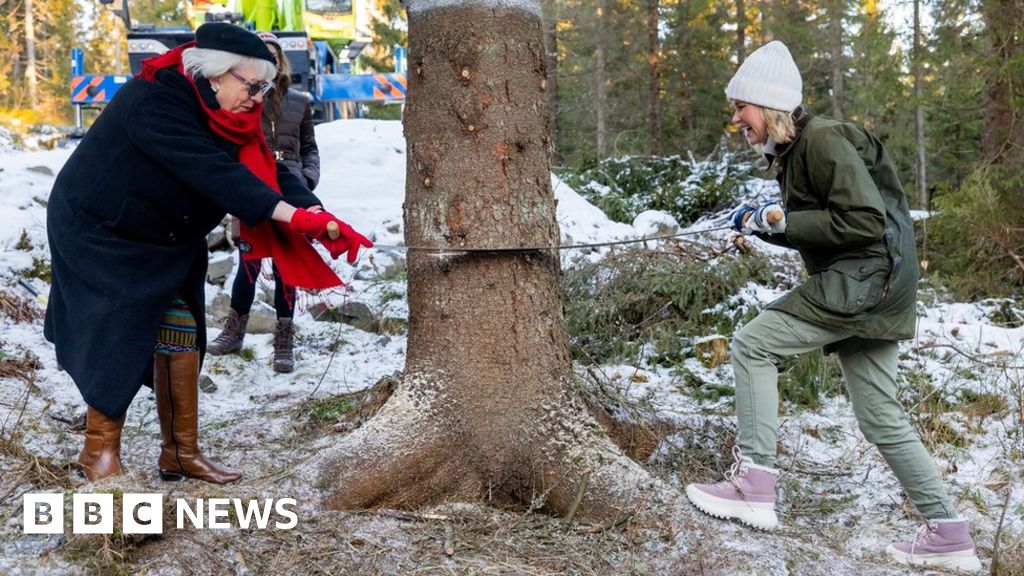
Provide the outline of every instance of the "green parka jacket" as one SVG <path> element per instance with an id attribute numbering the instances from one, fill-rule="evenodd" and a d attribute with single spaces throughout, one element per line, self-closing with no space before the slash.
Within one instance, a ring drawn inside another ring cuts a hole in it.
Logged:
<path id="1" fill-rule="evenodd" d="M 797 138 L 768 157 L 779 182 L 788 224 L 784 235 L 760 235 L 764 240 L 798 249 L 810 276 L 807 281 L 768 306 L 772 309 L 786 312 L 813 323 L 847 330 L 862 338 L 892 340 L 911 338 L 914 334 L 918 267 L 912 222 L 906 198 L 892 162 L 880 141 L 854 124 L 813 116 L 798 108 Z"/>

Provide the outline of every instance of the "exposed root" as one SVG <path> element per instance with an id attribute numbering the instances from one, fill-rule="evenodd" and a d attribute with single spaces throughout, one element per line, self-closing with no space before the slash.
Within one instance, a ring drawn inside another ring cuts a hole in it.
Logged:
<path id="1" fill-rule="evenodd" d="M 493 435 L 478 436 L 461 429 L 466 424 L 457 410 L 452 410 L 450 398 L 434 396 L 423 382 L 403 382 L 374 417 L 307 464 L 314 469 L 328 508 L 352 510 L 376 507 L 410 508 L 456 499 L 488 502 L 538 509 L 559 517 L 611 528 L 640 517 L 655 516 L 682 496 L 654 477 L 619 450 L 577 403 L 566 397 L 568 410 L 554 410 L 541 420 L 511 426 L 509 422 L 489 422 L 496 429 L 522 429 L 524 434 L 492 443 Z M 656 447 L 657 437 L 649 431 L 641 437 L 647 441 L 646 453 Z M 619 430 L 640 431 L 640 427 L 623 424 Z M 473 441 L 483 439 L 487 444 L 479 446 Z M 597 405 L 610 424 L 613 420 Z"/>
<path id="2" fill-rule="evenodd" d="M 672 431 L 672 427 L 664 422 L 656 422 L 652 424 L 627 418 L 634 415 L 628 408 L 623 406 L 623 399 L 611 396 L 602 388 L 600 393 L 594 392 L 588 393 L 589 389 L 580 387 L 583 399 L 588 410 L 611 440 L 630 458 L 639 462 L 647 460 L 654 452 L 662 440 Z"/>
<path id="3" fill-rule="evenodd" d="M 351 510 L 377 507 L 411 508 L 440 501 L 446 498 L 480 494 L 482 490 L 479 477 L 464 465 L 460 447 L 454 446 L 412 401 L 408 389 L 399 389 L 374 418 L 332 447 L 323 456 L 310 463 L 318 477 L 318 486 L 326 492 L 324 503 L 327 508 Z"/>
<path id="4" fill-rule="evenodd" d="M 643 521 L 655 510 L 673 506 L 681 499 L 680 494 L 652 476 L 638 464 L 622 454 L 610 440 L 595 434 L 565 453 L 555 467 L 551 468 L 540 481 L 550 486 L 546 499 L 545 510 L 558 516 L 567 516 L 571 511 L 580 522 L 600 524 L 608 528 L 630 521 Z M 578 505 L 573 506 L 581 493 Z"/>

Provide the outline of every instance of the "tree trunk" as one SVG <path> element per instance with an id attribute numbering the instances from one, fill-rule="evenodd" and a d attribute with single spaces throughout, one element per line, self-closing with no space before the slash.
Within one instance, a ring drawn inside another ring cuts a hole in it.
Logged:
<path id="1" fill-rule="evenodd" d="M 550 145 L 553 164 L 560 164 L 561 158 L 559 151 L 559 125 L 558 121 L 559 109 L 558 95 L 559 65 L 559 51 L 557 26 L 559 19 L 558 0 L 545 0 L 544 12 L 546 15 L 544 27 L 545 46 L 547 69 L 547 86 L 549 113 Z"/>
<path id="2" fill-rule="evenodd" d="M 922 98 L 922 55 L 920 9 L 921 0 L 914 0 L 913 61 L 913 76 L 914 80 L 913 91 L 915 103 L 915 137 L 917 149 L 916 166 L 916 182 L 918 189 L 918 198 L 920 209 L 930 210 L 930 194 L 928 189 L 926 165 L 927 157 L 926 150 L 924 104 Z"/>
<path id="3" fill-rule="evenodd" d="M 34 21 L 34 11 L 33 0 L 25 0 L 24 6 L 25 12 L 25 36 L 26 58 L 25 76 L 27 83 L 29 103 L 30 107 L 34 109 L 39 106 L 37 82 L 36 55 Z"/>
<path id="4" fill-rule="evenodd" d="M 651 477 L 610 442 L 576 396 L 562 310 L 558 255 L 554 252 L 447 254 L 413 251 L 408 258 L 409 337 L 404 377 L 388 403 L 365 425 L 340 441 L 318 464 L 328 506 L 346 509 L 383 505 L 414 506 L 450 499 L 486 500 L 498 504 L 530 504 L 560 515 L 571 509 L 578 494 L 582 496 L 577 518 L 612 523 L 631 515 L 640 501 L 676 502 L 679 495 Z M 408 156 L 404 215 L 407 245 L 448 249 L 558 244 L 559 233 L 550 181 L 547 99 L 539 0 L 512 8 L 503 0 L 478 0 L 438 7 L 434 1 L 408 2 L 411 61 L 405 122 Z"/>
<path id="5" fill-rule="evenodd" d="M 406 244 L 448 249 L 447 255 L 411 250 L 408 261 L 409 333 L 405 371 L 389 399 L 371 420 L 345 437 L 318 440 L 316 457 L 273 479 L 275 490 L 294 495 L 314 476 L 329 508 L 354 509 L 384 506 L 410 507 L 457 499 L 534 508 L 608 526 L 633 518 L 658 532 L 628 532 L 638 550 L 648 549 L 644 538 L 657 537 L 671 541 L 665 574 L 829 571 L 867 576 L 892 574 L 891 566 L 875 566 L 832 553 L 821 562 L 821 543 L 801 541 L 785 533 L 758 535 L 757 545 L 743 545 L 749 532 L 699 513 L 678 494 L 621 453 L 606 437 L 576 394 L 562 313 L 558 255 L 550 251 L 457 254 L 458 248 L 552 245 L 559 239 L 547 154 L 545 72 L 539 0 L 459 0 L 408 0 L 410 61 L 405 129 L 408 149 L 404 214 Z M 608 571 L 630 572 L 623 563 L 612 559 Z"/>
<path id="6" fill-rule="evenodd" d="M 761 37 L 761 43 L 764 44 L 769 42 L 774 39 L 774 34 L 772 28 L 770 9 L 770 0 L 760 0 Z"/>
<path id="7" fill-rule="evenodd" d="M 600 160 L 607 156 L 607 132 L 606 123 L 607 103 L 605 77 L 606 73 L 605 9 L 604 0 L 597 0 L 597 5 L 595 11 L 595 29 L 596 33 L 595 68 L 596 141 L 597 155 Z"/>
<path id="8" fill-rule="evenodd" d="M 982 155 L 988 161 L 998 163 L 1016 162 L 1024 159 L 1024 118 L 1019 118 L 1014 102 L 1020 98 L 1013 93 L 1013 89 L 1024 85 L 1024 73 L 1019 65 L 1013 65 L 1014 60 L 1020 58 L 1022 48 L 1017 37 L 1024 22 L 1021 0 L 986 0 L 982 6 L 983 16 L 990 45 L 992 63 L 988 70 L 994 71 L 987 87 L 984 109 L 982 144 Z"/>
<path id="9" fill-rule="evenodd" d="M 736 0 L 736 23 L 737 27 L 736 48 L 737 63 L 742 63 L 745 57 L 745 45 L 746 41 L 745 37 L 746 29 L 746 8 L 744 0 Z"/>
<path id="10" fill-rule="evenodd" d="M 647 0 L 648 61 L 649 71 L 648 116 L 649 140 L 648 152 L 653 156 L 661 155 L 661 127 L 660 98 L 661 82 L 660 55 L 661 49 L 659 35 L 659 0 Z"/>
<path id="11" fill-rule="evenodd" d="M 844 0 L 833 0 L 831 4 L 831 80 L 832 88 L 831 92 L 832 116 L 836 119 L 843 119 L 842 102 L 844 92 L 843 77 L 843 39 L 842 34 L 843 26 Z"/>

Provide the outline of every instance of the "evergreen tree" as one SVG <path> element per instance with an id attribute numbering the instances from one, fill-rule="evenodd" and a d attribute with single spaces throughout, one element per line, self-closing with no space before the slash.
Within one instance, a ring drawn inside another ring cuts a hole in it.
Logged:
<path id="1" fill-rule="evenodd" d="M 0 0 L 0 11 L 5 15 L 0 21 L 0 98 L 2 98 L 2 106 L 9 108 L 14 106 L 20 99 L 21 84 L 18 80 L 20 69 L 19 65 L 23 44 L 19 41 L 24 20 L 20 17 L 23 3 L 19 0 Z"/>
<path id="2" fill-rule="evenodd" d="M 87 73 L 108 74 L 130 74 L 127 58 L 126 31 L 123 22 L 110 10 L 98 4 L 88 4 L 83 6 L 85 19 L 94 23 L 81 30 L 79 41 L 84 46 L 86 60 L 85 65 Z"/>
<path id="3" fill-rule="evenodd" d="M 932 5 L 932 17 L 935 23 L 929 44 L 930 50 L 926 62 L 929 85 L 926 130 L 928 138 L 930 179 L 939 194 L 952 190 L 958 190 L 979 159 L 982 124 L 982 103 L 984 83 L 977 80 L 985 75 L 983 57 L 982 30 L 976 17 L 973 0 L 936 0 Z"/>
<path id="4" fill-rule="evenodd" d="M 729 6 L 714 0 L 679 1 L 666 9 L 668 31 L 664 46 L 665 79 L 663 119 L 664 150 L 684 153 L 689 150 L 701 155 L 707 154 L 717 146 L 732 113 L 723 91 L 735 68 L 732 58 L 735 54 L 735 38 L 721 31 L 730 20 Z"/>
<path id="5" fill-rule="evenodd" d="M 394 46 L 407 46 L 407 27 L 405 13 L 401 0 L 375 0 L 376 2 L 371 29 L 372 44 L 364 50 L 361 56 L 365 65 L 372 70 L 379 72 L 393 72 L 395 67 L 394 56 Z"/>
<path id="6" fill-rule="evenodd" d="M 916 145 L 914 139 L 913 108 L 907 73 L 909 69 L 908 55 L 901 49 L 895 32 L 888 23 L 882 10 L 873 2 L 867 2 L 850 15 L 849 52 L 845 68 L 846 80 L 846 92 L 843 104 L 846 119 L 856 122 L 870 131 L 884 142 L 899 171 L 905 187 L 910 188 L 914 181 L 914 164 L 916 156 Z"/>
<path id="7" fill-rule="evenodd" d="M 1024 114 L 1020 113 L 1024 105 L 1024 93 L 1020 88 L 1024 83 L 1024 6 L 1024 0 L 982 0 L 980 9 L 985 27 L 986 49 L 986 73 L 982 144 L 982 152 L 986 160 L 996 163 L 1010 164 L 1024 161 Z"/>
<path id="8" fill-rule="evenodd" d="M 594 111 L 595 85 L 593 81 L 596 45 L 595 32 L 596 28 L 593 6 L 584 0 L 557 0 L 554 10 L 558 15 L 558 56 L 559 60 L 558 95 L 559 154 L 568 165 L 581 165 L 596 157 L 596 115 Z"/>
<path id="9" fill-rule="evenodd" d="M 127 0 L 130 4 L 130 12 L 133 24 L 150 24 L 161 27 L 168 26 L 189 26 L 184 3 L 191 0 L 148 0 L 144 2 L 131 3 L 131 0 Z"/>

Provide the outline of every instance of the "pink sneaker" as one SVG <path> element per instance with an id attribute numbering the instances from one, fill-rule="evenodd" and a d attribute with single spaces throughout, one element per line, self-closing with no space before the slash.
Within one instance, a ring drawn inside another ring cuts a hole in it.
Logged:
<path id="1" fill-rule="evenodd" d="M 751 459 L 742 455 L 738 447 L 734 447 L 733 454 L 735 462 L 725 476 L 725 481 L 712 484 L 689 484 L 686 488 L 686 496 L 698 509 L 712 516 L 725 519 L 737 519 L 748 526 L 764 530 L 773 530 L 778 524 L 775 508 L 775 489 L 778 471 L 774 469 L 754 464 Z"/>
<path id="2" fill-rule="evenodd" d="M 897 561 L 904 564 L 942 567 L 959 571 L 977 572 L 982 568 L 981 563 L 976 554 L 974 543 L 969 533 L 967 520 L 931 520 L 921 527 L 915 540 L 908 542 L 898 542 L 888 546 L 887 553 Z"/>

